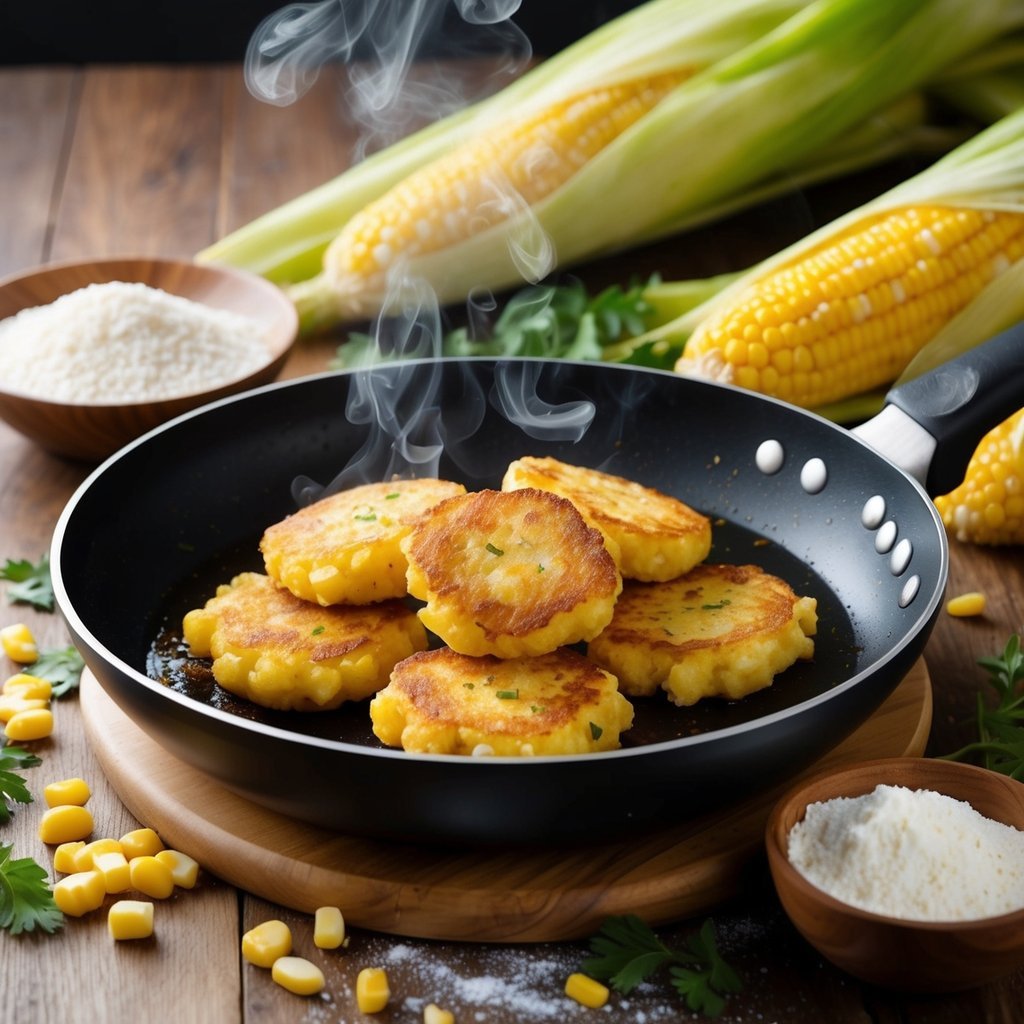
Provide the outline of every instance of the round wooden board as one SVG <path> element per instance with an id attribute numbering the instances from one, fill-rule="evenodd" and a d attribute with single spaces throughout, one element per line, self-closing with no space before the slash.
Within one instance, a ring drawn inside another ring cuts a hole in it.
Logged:
<path id="1" fill-rule="evenodd" d="M 793 780 L 732 807 L 638 839 L 583 847 L 495 851 L 438 849 L 352 837 L 292 820 L 248 801 L 170 754 L 130 720 L 87 670 L 81 682 L 81 702 L 87 735 L 104 771 L 126 806 L 141 822 L 157 830 L 167 844 L 189 854 L 214 875 L 246 891 L 295 910 L 311 912 L 321 905 L 340 905 L 351 925 L 407 937 L 494 942 L 528 942 L 571 939 L 594 933 L 607 915 L 636 913 L 653 925 L 700 914 L 738 893 L 746 867 L 763 849 L 763 832 L 771 807 Z M 926 667 L 921 660 L 869 721 L 805 773 L 864 759 L 923 754 L 931 722 L 931 690 Z"/>

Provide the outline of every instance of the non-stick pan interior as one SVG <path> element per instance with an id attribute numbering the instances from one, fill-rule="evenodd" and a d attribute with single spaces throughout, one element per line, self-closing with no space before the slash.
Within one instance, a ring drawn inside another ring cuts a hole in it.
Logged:
<path id="1" fill-rule="evenodd" d="M 429 360 L 274 385 L 182 418 L 121 452 L 96 472 L 68 505 L 54 540 L 53 565 L 58 601 L 93 670 L 121 703 L 131 705 L 145 688 L 144 726 L 176 746 L 147 711 L 164 688 L 143 678 L 169 663 L 154 657 L 154 643 L 240 568 L 261 568 L 257 545 L 262 531 L 320 488 L 385 478 L 393 473 L 457 478 L 471 488 L 498 487 L 507 463 L 523 454 L 544 455 L 603 469 L 675 495 L 713 518 L 713 560 L 757 563 L 819 601 L 819 631 L 814 662 L 793 667 L 768 690 L 737 703 L 711 701 L 686 711 L 659 700 L 637 702 L 637 723 L 623 745 L 638 751 L 705 741 L 719 734 L 738 751 L 748 749 L 750 733 L 807 705 L 807 726 L 785 726 L 790 753 L 763 767 L 765 782 L 839 741 L 894 688 L 922 647 L 941 595 L 946 573 L 944 540 L 930 501 L 905 476 L 842 428 L 749 393 L 654 371 L 586 363 Z M 224 721 L 248 721 L 316 740 L 320 757 L 323 742 L 378 752 L 363 704 L 325 715 L 274 714 L 237 701 L 200 679 L 192 690 L 177 680 L 197 714 L 228 712 L 210 725 L 219 741 Z M 832 703 L 827 695 L 854 680 L 861 694 Z M 316 811 L 305 806 L 297 816 L 316 819 Z"/>

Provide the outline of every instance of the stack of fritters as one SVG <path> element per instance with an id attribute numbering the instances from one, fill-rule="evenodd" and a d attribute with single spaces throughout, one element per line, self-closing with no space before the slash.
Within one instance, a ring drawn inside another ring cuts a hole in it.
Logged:
<path id="1" fill-rule="evenodd" d="M 716 695 L 734 700 L 771 684 L 776 674 L 813 653 L 817 603 L 757 567 L 705 563 L 711 546 L 711 521 L 675 498 L 617 476 L 544 458 L 524 457 L 509 465 L 500 490 L 468 492 L 459 484 L 431 479 L 364 485 L 322 500 L 267 528 L 260 545 L 267 574 L 243 573 L 184 620 L 184 637 L 195 655 L 212 657 L 214 677 L 228 690 L 269 707 L 314 710 L 368 697 L 373 730 L 383 743 L 412 751 L 453 754 L 535 755 L 572 754 L 615 749 L 634 718 L 630 698 L 650 697 L 662 688 L 677 705 Z M 402 599 L 410 595 L 423 603 L 417 613 Z M 428 651 L 428 628 L 442 645 Z"/>

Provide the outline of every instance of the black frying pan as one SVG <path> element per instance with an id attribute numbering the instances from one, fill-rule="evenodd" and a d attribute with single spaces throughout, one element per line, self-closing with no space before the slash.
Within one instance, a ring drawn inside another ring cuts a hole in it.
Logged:
<path id="1" fill-rule="evenodd" d="M 286 814 L 352 834 L 461 844 L 573 842 L 609 838 L 685 818 L 781 780 L 827 752 L 875 710 L 919 657 L 941 605 L 947 576 L 947 546 L 941 523 L 922 486 L 859 437 L 816 416 L 745 391 L 627 366 L 542 361 L 425 360 L 272 385 L 183 416 L 116 453 L 87 479 L 66 507 L 54 535 L 51 564 L 58 605 L 88 665 L 118 704 L 165 748 L 252 800 Z M 182 616 L 240 568 L 261 569 L 257 546 L 262 530 L 322 489 L 403 472 L 460 479 L 470 488 L 497 487 L 508 461 L 525 454 L 545 455 L 614 472 L 677 496 L 714 518 L 713 561 L 756 562 L 818 600 L 819 626 L 814 662 L 792 667 L 768 689 L 735 703 L 715 700 L 682 710 L 657 697 L 636 702 L 636 723 L 618 752 L 571 757 L 487 758 L 409 754 L 383 748 L 372 736 L 365 702 L 322 714 L 274 713 L 232 699 L 181 657 L 175 641 Z M 933 494 L 952 488 L 982 432 L 1024 401 L 1019 334 L 974 350 L 972 367 L 953 367 L 896 395 L 896 402 L 916 408 L 941 447 L 932 459 L 929 435 L 910 422 L 914 457 Z M 902 433 L 902 413 L 890 409 L 876 424 L 888 438 Z M 948 428 L 960 418 L 967 434 Z"/>

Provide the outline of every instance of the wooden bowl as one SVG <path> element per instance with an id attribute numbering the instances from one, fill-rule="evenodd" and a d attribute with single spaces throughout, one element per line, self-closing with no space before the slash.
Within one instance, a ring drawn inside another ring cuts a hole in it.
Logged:
<path id="1" fill-rule="evenodd" d="M 267 361 L 256 371 L 203 391 L 155 401 L 132 403 L 66 403 L 8 390 L 0 380 L 0 417 L 17 430 L 54 454 L 96 462 L 157 425 L 213 400 L 270 382 L 277 377 L 297 336 L 298 320 L 294 306 L 279 287 L 255 275 L 226 267 L 196 264 L 186 261 L 139 258 L 120 258 L 81 262 L 55 263 L 0 279 L 0 320 L 27 308 L 49 304 L 61 296 L 91 284 L 118 281 L 139 283 L 219 309 L 245 315 L 264 325 L 268 347 Z"/>
<path id="2" fill-rule="evenodd" d="M 835 899 L 808 881 L 787 859 L 788 832 L 803 817 L 808 804 L 837 797 L 854 797 L 869 793 L 880 784 L 932 790 L 969 803 L 982 815 L 1024 830 L 1024 784 L 999 774 L 966 764 L 923 758 L 895 758 L 863 762 L 840 770 L 822 773 L 795 786 L 775 805 L 766 826 L 766 845 L 770 869 L 781 903 L 798 931 L 827 959 L 850 974 L 878 986 L 907 992 L 928 993 L 951 992 L 984 984 L 1024 966 L 1024 909 L 996 917 L 960 922 L 921 922 L 901 920 L 858 909 Z"/>

